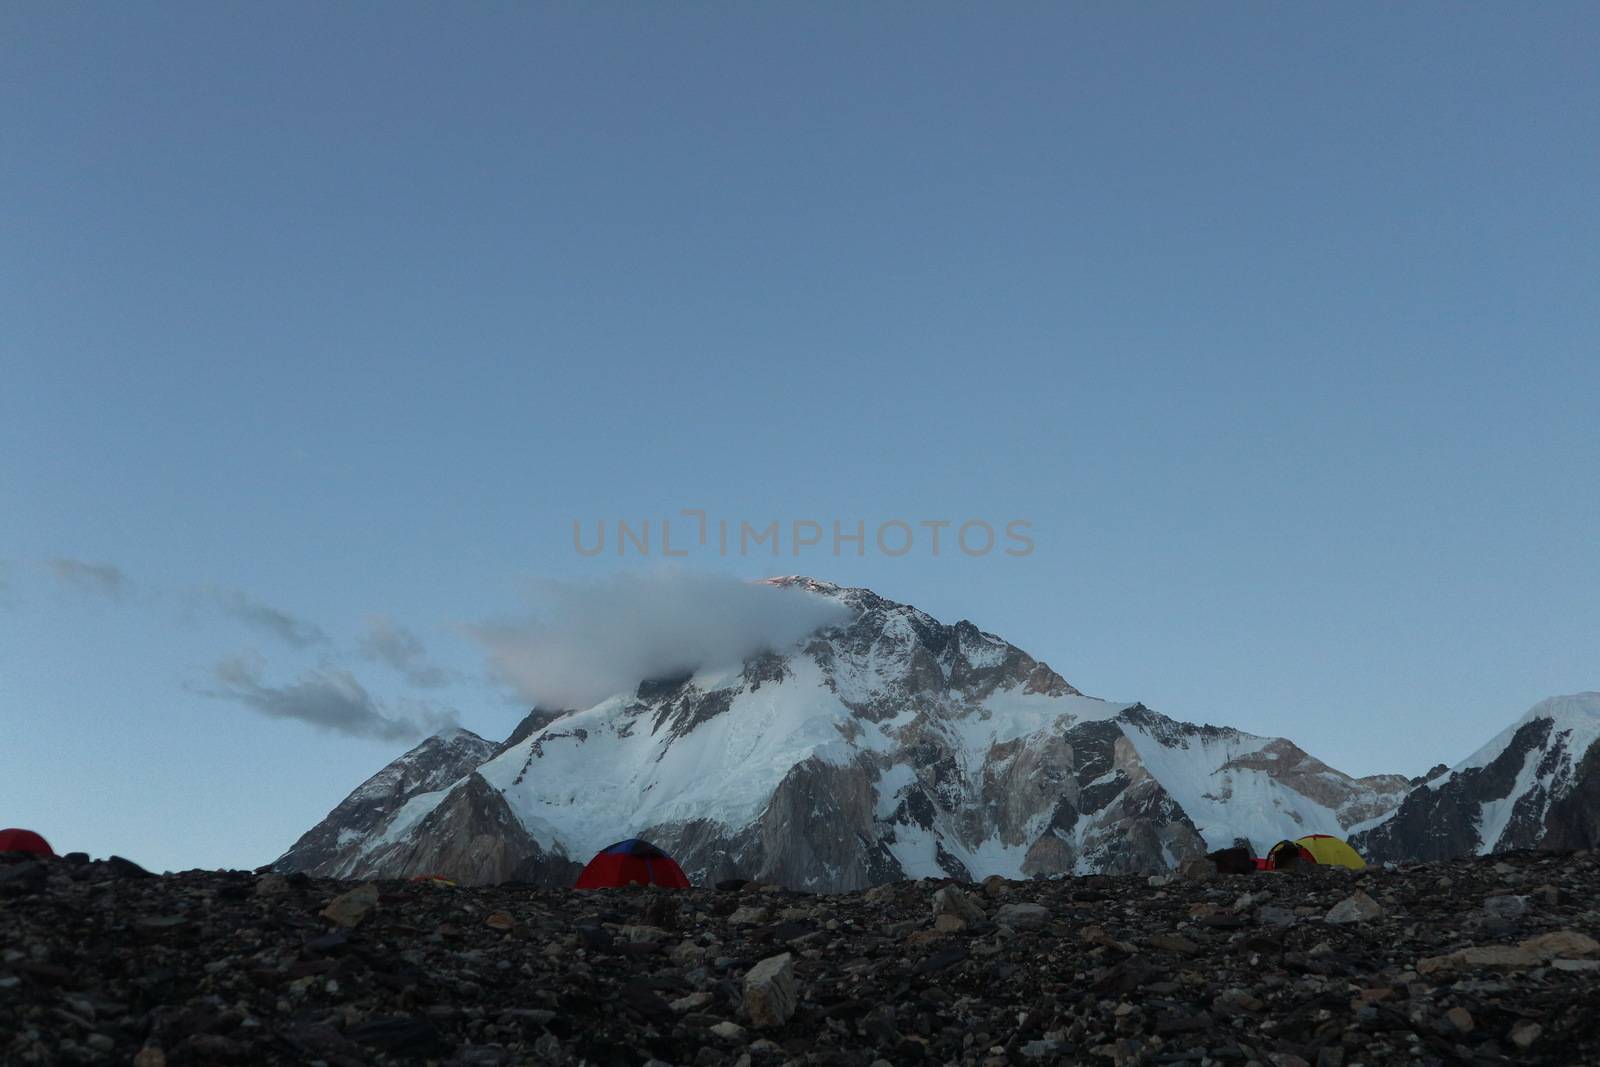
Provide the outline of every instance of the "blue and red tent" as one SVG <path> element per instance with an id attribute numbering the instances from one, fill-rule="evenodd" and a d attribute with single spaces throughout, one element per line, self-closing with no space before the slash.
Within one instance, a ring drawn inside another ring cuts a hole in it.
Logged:
<path id="1" fill-rule="evenodd" d="M 630 885 L 653 885 L 669 888 L 690 888 L 690 883 L 679 865 L 656 846 L 638 839 L 628 839 L 608 846 L 597 853 L 580 874 L 574 886 L 578 889 L 614 888 Z"/>

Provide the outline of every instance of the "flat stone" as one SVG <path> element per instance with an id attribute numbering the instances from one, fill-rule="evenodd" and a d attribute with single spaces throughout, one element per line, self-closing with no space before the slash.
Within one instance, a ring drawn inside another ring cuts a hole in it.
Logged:
<path id="1" fill-rule="evenodd" d="M 1572 959 L 1558 958 L 1550 961 L 1550 965 L 1553 969 L 1565 972 L 1587 972 L 1600 971 L 1600 960 L 1594 959 Z"/>
<path id="2" fill-rule="evenodd" d="M 1528 897 L 1523 895 L 1496 895 L 1485 898 L 1484 907 L 1486 911 L 1498 916 L 1511 918 L 1523 916 L 1529 911 Z"/>
<path id="3" fill-rule="evenodd" d="M 711 993 L 700 991 L 691 993 L 681 998 L 671 1001 L 669 1006 L 674 1013 L 681 1014 L 700 1010 L 710 1005 L 714 999 Z"/>
<path id="4" fill-rule="evenodd" d="M 1042 927 L 1050 920 L 1050 911 L 1037 903 L 1025 902 L 1002 905 L 996 912 L 994 918 L 995 922 L 1002 926 L 1007 926 L 1019 929 L 1037 929 Z"/>
<path id="5" fill-rule="evenodd" d="M 1200 950 L 1200 946 L 1191 940 L 1174 933 L 1157 933 L 1149 938 L 1146 943 L 1152 949 L 1190 956 L 1197 954 Z"/>
<path id="6" fill-rule="evenodd" d="M 1424 975 L 1481 968 L 1494 969 L 1526 969 L 1538 964 L 1538 957 L 1530 951 L 1517 946 L 1492 945 L 1488 946 L 1473 946 L 1440 956 L 1422 958 L 1417 963 L 1416 970 Z"/>
<path id="7" fill-rule="evenodd" d="M 1531 937 L 1521 942 L 1519 946 L 1545 959 L 1558 957 L 1579 958 L 1600 955 L 1600 942 L 1589 936 L 1573 930 L 1562 930 Z"/>
<path id="8" fill-rule="evenodd" d="M 1256 1013 L 1264 1008 L 1263 1001 L 1242 988 L 1231 987 L 1216 995 L 1212 1001 L 1212 1010 L 1227 1015 L 1236 1015 L 1242 1012 Z"/>

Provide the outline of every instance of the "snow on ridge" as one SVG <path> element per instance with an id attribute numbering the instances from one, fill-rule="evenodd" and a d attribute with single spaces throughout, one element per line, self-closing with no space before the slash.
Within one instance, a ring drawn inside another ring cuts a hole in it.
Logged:
<path id="1" fill-rule="evenodd" d="M 1552 736 L 1570 730 L 1571 734 L 1567 741 L 1568 761 L 1577 761 L 1600 736 L 1600 692 L 1582 692 L 1575 694 L 1552 697 L 1537 703 L 1512 724 L 1455 766 L 1425 784 L 1430 787 L 1459 771 L 1482 767 L 1491 762 L 1505 750 L 1519 730 L 1528 723 L 1545 717 L 1552 720 Z"/>
<path id="2" fill-rule="evenodd" d="M 1480 806 L 1478 818 L 1479 855 L 1491 854 L 1509 824 L 1518 802 L 1538 780 L 1538 770 L 1543 754 L 1540 748 L 1532 748 L 1525 753 L 1515 781 L 1509 792 L 1503 798 L 1483 802 Z"/>
<path id="3" fill-rule="evenodd" d="M 380 832 L 368 838 L 361 847 L 361 854 L 368 854 L 385 845 L 401 840 L 408 832 L 436 809 L 459 783 L 454 783 L 435 791 L 419 793 L 407 799 L 383 827 Z"/>

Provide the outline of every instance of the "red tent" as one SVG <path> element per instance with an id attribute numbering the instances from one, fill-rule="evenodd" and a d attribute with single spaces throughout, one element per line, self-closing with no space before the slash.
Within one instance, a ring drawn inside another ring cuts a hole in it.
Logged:
<path id="1" fill-rule="evenodd" d="M 670 888 L 690 888 L 690 883 L 679 865 L 657 847 L 639 839 L 629 839 L 608 846 L 597 854 L 582 871 L 574 886 L 578 889 L 610 888 L 631 885 L 654 885 Z"/>
<path id="2" fill-rule="evenodd" d="M 46 840 L 40 835 L 33 831 L 17 828 L 0 829 L 0 853 L 9 852 L 18 852 L 31 853 L 43 856 L 54 856 L 55 854 Z"/>

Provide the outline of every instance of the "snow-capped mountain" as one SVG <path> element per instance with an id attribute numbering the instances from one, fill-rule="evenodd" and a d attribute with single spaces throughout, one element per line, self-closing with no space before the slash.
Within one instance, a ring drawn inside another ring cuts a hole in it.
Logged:
<path id="1" fill-rule="evenodd" d="M 417 794 L 432 794 L 457 782 L 494 754 L 497 746 L 464 729 L 447 730 L 431 736 L 365 781 L 297 842 L 276 864 L 290 870 L 319 870 L 338 860 L 351 849 L 368 841 L 387 824 L 406 801 Z"/>
<path id="2" fill-rule="evenodd" d="M 1484 854 L 1531 847 L 1568 848 L 1593 847 L 1600 842 L 1600 705 L 1600 693 L 1591 692 L 1545 699 L 1455 768 L 1440 768 L 1409 793 L 1396 811 L 1355 828 L 1352 843 L 1372 859 L 1429 860 L 1464 854 Z"/>
<path id="3" fill-rule="evenodd" d="M 817 631 L 792 647 L 765 651 L 736 666 L 647 681 L 585 709 L 535 712 L 499 747 L 462 732 L 424 742 L 357 791 L 278 861 L 278 867 L 340 876 L 404 876 L 440 873 L 475 882 L 526 878 L 560 884 L 597 849 L 626 836 L 644 836 L 671 852 L 696 881 L 750 876 L 816 890 L 845 890 L 910 876 L 1019 877 L 1077 872 L 1158 870 L 1242 838 L 1261 850 L 1280 838 L 1315 832 L 1342 834 L 1397 807 L 1412 784 L 1399 775 L 1352 779 L 1320 762 L 1286 740 L 1176 721 L 1140 705 L 1086 697 L 1043 662 L 966 621 L 946 626 L 916 608 L 858 589 L 792 576 L 771 581 L 844 603 L 854 621 Z"/>

